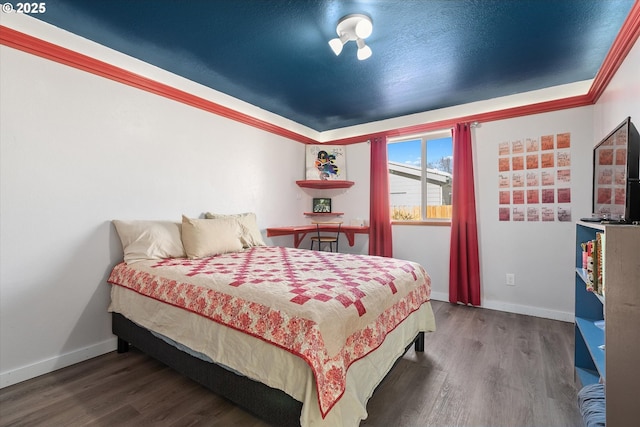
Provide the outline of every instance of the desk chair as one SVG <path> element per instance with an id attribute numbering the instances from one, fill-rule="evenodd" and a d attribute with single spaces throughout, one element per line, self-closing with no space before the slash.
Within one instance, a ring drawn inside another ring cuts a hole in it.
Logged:
<path id="1" fill-rule="evenodd" d="M 311 242 L 311 250 L 313 250 L 316 242 L 318 243 L 318 250 L 322 250 L 323 244 L 329 244 L 329 250 L 333 253 L 333 244 L 335 243 L 336 248 L 334 252 L 338 252 L 338 248 L 339 238 L 342 222 L 332 221 L 312 221 L 312 223 L 316 225 L 316 229 L 317 235 L 310 238 Z M 325 234 L 321 234 L 321 228 L 328 225 L 333 226 L 337 226 L 335 234 L 331 231 L 331 235 Z"/>

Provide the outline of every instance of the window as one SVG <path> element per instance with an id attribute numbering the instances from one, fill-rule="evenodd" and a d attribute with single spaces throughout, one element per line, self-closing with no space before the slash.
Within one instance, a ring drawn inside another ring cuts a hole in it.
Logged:
<path id="1" fill-rule="evenodd" d="M 394 221 L 420 221 L 436 219 L 451 219 L 451 201 L 453 165 L 451 132 L 447 130 L 408 138 L 392 140 L 388 142 L 388 158 L 391 214 Z"/>

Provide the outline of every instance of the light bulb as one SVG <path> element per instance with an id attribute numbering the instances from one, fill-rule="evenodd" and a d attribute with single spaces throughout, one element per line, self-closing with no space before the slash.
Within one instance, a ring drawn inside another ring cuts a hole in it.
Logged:
<path id="1" fill-rule="evenodd" d="M 355 31 L 356 35 L 360 38 L 365 39 L 371 35 L 373 27 L 372 26 L 372 22 L 367 19 L 363 18 L 356 24 L 355 29 Z"/>
<path id="2" fill-rule="evenodd" d="M 343 42 L 338 38 L 333 38 L 335 39 L 331 39 L 328 43 L 336 56 L 340 55 L 341 52 L 343 48 Z"/>
<path id="3" fill-rule="evenodd" d="M 365 45 L 365 46 L 357 51 L 357 57 L 359 60 L 363 60 L 367 59 L 372 56 L 372 51 L 369 47 Z"/>
<path id="4" fill-rule="evenodd" d="M 357 39 L 356 41 L 358 48 L 357 53 L 357 57 L 359 60 L 363 60 L 367 59 L 372 55 L 372 51 L 370 47 L 365 44 L 364 40 L 360 39 Z"/>

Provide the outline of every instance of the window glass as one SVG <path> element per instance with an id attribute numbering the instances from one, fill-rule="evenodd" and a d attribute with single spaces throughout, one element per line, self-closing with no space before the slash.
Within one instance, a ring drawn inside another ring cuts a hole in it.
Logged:
<path id="1" fill-rule="evenodd" d="M 390 195 L 390 204 L 392 220 L 399 221 L 419 221 L 435 219 L 451 219 L 451 183 L 453 171 L 452 166 L 452 139 L 446 131 L 414 138 L 390 141 L 388 145 L 388 156 Z"/>

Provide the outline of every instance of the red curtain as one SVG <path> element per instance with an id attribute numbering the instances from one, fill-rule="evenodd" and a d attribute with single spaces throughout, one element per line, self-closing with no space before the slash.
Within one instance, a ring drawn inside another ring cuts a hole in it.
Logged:
<path id="1" fill-rule="evenodd" d="M 369 254 L 388 257 L 392 257 L 392 236 L 389 201 L 389 182 L 387 156 L 386 135 L 378 135 L 370 139 L 371 150 L 370 185 L 370 211 Z"/>
<path id="2" fill-rule="evenodd" d="M 457 124 L 453 131 L 453 169 L 451 238 L 450 255 L 449 302 L 456 303 L 470 304 L 476 306 L 480 306 L 480 277 L 476 214 L 474 187 L 471 134 L 469 123 Z"/>

